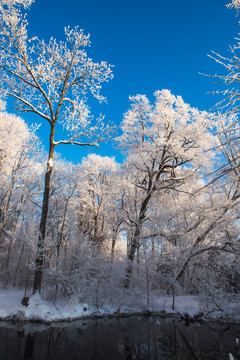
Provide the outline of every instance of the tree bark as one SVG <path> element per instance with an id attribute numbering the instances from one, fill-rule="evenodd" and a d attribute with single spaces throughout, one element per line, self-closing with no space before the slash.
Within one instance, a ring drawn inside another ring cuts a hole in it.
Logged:
<path id="1" fill-rule="evenodd" d="M 37 248 L 37 253 L 35 263 L 35 270 L 33 288 L 33 294 L 37 293 L 37 292 L 41 293 L 42 277 L 43 270 L 44 254 L 45 240 L 48 211 L 51 186 L 51 176 L 53 167 L 54 145 L 54 140 L 55 126 L 56 125 L 52 124 L 51 128 L 49 153 L 46 173 L 45 176 L 45 181 L 43 201 L 39 233 Z"/>
<path id="2" fill-rule="evenodd" d="M 126 269 L 126 272 L 124 282 L 124 288 L 128 289 L 130 284 L 131 275 L 132 275 L 133 266 L 133 262 L 135 255 L 136 250 L 139 246 L 140 227 L 141 226 L 136 226 L 136 227 L 133 238 L 131 242 L 131 245 L 128 257 L 128 265 Z"/>
<path id="3" fill-rule="evenodd" d="M 117 231 L 116 233 L 115 229 L 113 229 L 112 239 L 111 252 L 111 263 L 113 263 L 115 250 L 116 241 L 117 235 Z"/>
<path id="4" fill-rule="evenodd" d="M 124 282 L 124 286 L 127 290 L 129 288 L 131 276 L 133 268 L 133 262 L 135 255 L 137 249 L 139 249 L 139 242 L 142 226 L 143 223 L 145 219 L 145 215 L 148 207 L 148 204 L 155 190 L 155 189 L 152 185 L 152 180 L 150 177 L 149 184 L 149 190 L 147 195 L 143 201 L 141 205 L 141 207 L 137 223 L 135 223 L 135 229 L 132 241 L 130 247 L 128 255 L 128 265 L 126 269 L 126 273 Z"/>

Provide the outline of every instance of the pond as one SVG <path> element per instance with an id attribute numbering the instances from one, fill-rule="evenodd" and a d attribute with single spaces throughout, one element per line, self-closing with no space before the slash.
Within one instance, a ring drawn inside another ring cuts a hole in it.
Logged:
<path id="1" fill-rule="evenodd" d="M 46 360 L 71 360 L 75 359 L 86 360 L 123 360 L 144 359 L 156 360 L 160 359 L 173 360 L 185 360 L 197 359 L 206 360 L 210 359 L 229 360 L 229 352 L 233 355 L 235 360 L 240 358 L 240 347 L 238 351 L 235 338 L 240 338 L 240 324 L 217 323 L 209 322 L 202 324 L 195 323 L 187 326 L 184 322 L 179 322 L 178 319 L 153 317 L 149 318 L 143 317 L 130 317 L 122 319 L 109 319 L 78 321 L 70 323 L 56 323 L 48 325 L 29 323 L 20 323 L 0 322 L 0 360 L 19 360 L 23 359 Z"/>

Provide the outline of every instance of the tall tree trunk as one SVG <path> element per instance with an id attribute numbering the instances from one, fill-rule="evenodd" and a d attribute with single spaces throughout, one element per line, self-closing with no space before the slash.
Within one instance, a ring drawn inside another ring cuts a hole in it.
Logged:
<path id="1" fill-rule="evenodd" d="M 127 290 L 129 288 L 130 282 L 131 277 L 133 268 L 133 261 L 135 256 L 136 250 L 139 246 L 140 227 L 140 226 L 141 225 L 137 226 L 136 227 L 131 244 L 130 250 L 128 256 L 128 265 L 126 269 L 126 272 L 124 282 L 124 286 Z"/>
<path id="2" fill-rule="evenodd" d="M 62 245 L 64 237 L 64 233 L 66 220 L 67 211 L 68 207 L 68 203 L 70 199 L 70 197 L 66 199 L 64 210 L 63 218 L 61 227 L 60 232 L 58 235 L 57 241 L 56 244 L 56 258 L 57 256 L 56 263 L 56 264 L 57 269 L 59 265 L 60 249 L 60 248 Z"/>
<path id="3" fill-rule="evenodd" d="M 23 243 L 20 254 L 17 265 L 15 271 L 13 282 L 13 287 L 15 287 L 17 282 L 17 277 L 19 273 L 19 270 L 23 254 L 23 253 L 25 250 L 25 245 L 26 245 L 24 241 Z"/>
<path id="4" fill-rule="evenodd" d="M 149 181 L 148 191 L 146 197 L 143 199 L 140 210 L 138 220 L 135 224 L 135 229 L 133 237 L 130 245 L 130 249 L 128 255 L 128 265 L 126 269 L 126 273 L 124 282 L 124 286 L 127 290 L 128 289 L 130 284 L 130 280 L 133 268 L 133 262 L 135 255 L 137 249 L 139 249 L 139 242 L 142 226 L 145 220 L 149 202 L 155 190 L 155 185 L 153 186 L 152 178 L 150 178 Z M 159 180 L 160 173 L 159 174 L 158 178 Z"/>
<path id="5" fill-rule="evenodd" d="M 44 255 L 44 251 L 46 231 L 48 211 L 49 205 L 49 201 L 51 186 L 51 176 L 53 167 L 54 145 L 54 140 L 55 124 L 51 124 L 50 144 L 49 153 L 46 173 L 45 176 L 45 183 L 43 201 L 39 233 L 37 248 L 37 253 L 35 263 L 35 270 L 33 288 L 33 294 L 38 293 L 36 292 L 41 292 L 42 279 L 43 267 Z"/>
<path id="6" fill-rule="evenodd" d="M 117 229 L 116 231 L 115 226 L 113 226 L 112 234 L 112 238 L 111 253 L 111 263 L 113 263 L 114 258 L 115 248 L 117 236 Z"/>

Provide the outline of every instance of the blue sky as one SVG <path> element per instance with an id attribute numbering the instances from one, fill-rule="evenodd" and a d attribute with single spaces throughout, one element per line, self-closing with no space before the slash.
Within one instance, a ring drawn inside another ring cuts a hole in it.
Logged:
<path id="1" fill-rule="evenodd" d="M 90 33 L 92 44 L 87 53 L 96 61 L 104 60 L 114 65 L 114 78 L 111 82 L 104 84 L 102 92 L 108 99 L 108 104 L 99 105 L 96 101 L 90 100 L 92 113 L 97 116 L 100 112 L 104 113 L 107 119 L 119 125 L 123 114 L 129 107 L 128 95 L 145 94 L 151 98 L 154 91 L 160 89 L 167 88 L 175 95 L 181 95 L 185 101 L 201 110 L 208 110 L 218 101 L 217 97 L 205 93 L 217 88 L 212 79 L 199 75 L 199 72 L 211 74 L 222 73 L 223 69 L 206 55 L 213 50 L 227 56 L 229 45 L 234 44 L 234 38 L 239 31 L 238 19 L 235 11 L 226 9 L 227 0 L 123 0 L 119 1 L 107 0 L 35 0 L 28 15 L 30 36 L 36 35 L 47 40 L 52 36 L 59 40 L 63 40 L 64 36 L 63 28 L 68 25 L 72 26 L 79 25 L 86 33 Z M 75 163 L 81 161 L 81 157 L 87 155 L 87 151 L 79 147 L 67 146 L 62 146 L 57 149 L 66 160 L 70 160 Z M 109 145 L 103 145 L 100 155 L 115 156 L 120 162 L 121 156 Z M 43 138 L 45 129 L 43 125 L 40 134 Z"/>

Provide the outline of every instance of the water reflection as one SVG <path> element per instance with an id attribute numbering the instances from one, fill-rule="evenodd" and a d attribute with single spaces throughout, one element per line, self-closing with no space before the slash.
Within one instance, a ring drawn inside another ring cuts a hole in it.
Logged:
<path id="1" fill-rule="evenodd" d="M 112 320 L 107 319 L 94 321 L 92 320 L 69 323 L 54 324 L 50 326 L 27 324 L 0 323 L 0 360 L 31 360 L 70 360 L 74 359 L 89 360 L 156 360 L 160 359 L 173 360 L 189 360 L 194 359 L 203 360 L 218 359 L 216 360 L 227 359 L 230 351 L 235 359 L 240 359 L 235 339 L 240 337 L 240 325 L 209 323 L 201 325 L 195 324 L 188 326 L 173 319 L 161 319 L 154 317 L 149 319 L 136 317 L 124 319 Z"/>

